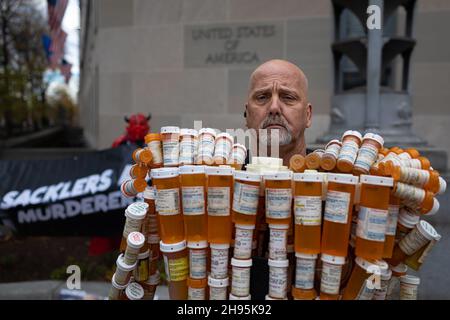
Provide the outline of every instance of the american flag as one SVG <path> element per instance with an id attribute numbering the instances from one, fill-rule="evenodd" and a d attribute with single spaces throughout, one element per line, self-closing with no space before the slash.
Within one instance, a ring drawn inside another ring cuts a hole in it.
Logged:
<path id="1" fill-rule="evenodd" d="M 64 59 L 63 59 L 62 63 L 60 66 L 60 70 L 62 74 L 65 78 L 66 85 L 70 80 L 71 76 L 71 72 L 72 64 L 71 64 Z"/>
<path id="2" fill-rule="evenodd" d="M 65 41 L 67 37 L 67 33 L 63 31 L 59 26 L 57 29 L 51 31 L 50 35 L 51 39 L 51 43 L 50 46 L 49 51 L 53 53 L 59 52 L 63 52 L 64 50 Z"/>
<path id="3" fill-rule="evenodd" d="M 47 0 L 48 6 L 48 19 L 49 25 L 51 30 L 55 30 L 61 26 L 61 23 L 65 13 L 68 4 L 68 0 Z"/>

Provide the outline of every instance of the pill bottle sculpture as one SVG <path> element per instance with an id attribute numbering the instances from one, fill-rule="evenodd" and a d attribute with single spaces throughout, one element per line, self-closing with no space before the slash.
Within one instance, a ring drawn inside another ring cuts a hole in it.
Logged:
<path id="1" fill-rule="evenodd" d="M 267 257 L 268 270 L 266 300 L 354 300 L 417 299 L 420 279 L 407 273 L 409 269 L 419 270 L 433 246 L 441 239 L 440 234 L 425 219 L 440 210 L 436 196 L 446 192 L 446 182 L 424 157 L 415 149 L 385 148 L 383 137 L 376 133 L 348 130 L 338 139 L 331 140 L 323 150 L 314 151 L 305 157 L 299 154 L 294 155 L 287 166 L 283 166 L 281 159 L 253 157 L 251 163 L 244 166 L 246 146 L 233 143 L 234 137 L 210 128 L 198 131 L 170 126 L 161 128 L 160 133 L 150 133 L 146 139 L 147 146 L 134 151 L 129 180 L 122 183 L 121 190 L 125 197 L 141 196 L 125 210 L 125 222 L 116 271 L 111 280 L 110 300 L 154 299 L 157 286 L 165 279 L 171 299 L 208 300 L 251 300 L 250 281 L 254 256 Z M 267 247 L 262 244 L 265 233 L 269 235 Z M 158 261 L 162 261 L 164 268 L 158 269 Z M 146 182 L 151 177 L 151 186 Z"/>

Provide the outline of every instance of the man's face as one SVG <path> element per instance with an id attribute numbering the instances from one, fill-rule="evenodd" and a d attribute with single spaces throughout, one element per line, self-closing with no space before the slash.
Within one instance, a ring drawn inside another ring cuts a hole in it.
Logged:
<path id="1" fill-rule="evenodd" d="M 310 127 L 311 123 L 311 106 L 308 102 L 307 95 L 307 86 L 306 81 L 302 74 L 288 65 L 273 65 L 261 68 L 254 73 L 251 83 L 247 106 L 246 105 L 247 117 L 247 127 L 255 129 L 268 129 L 267 136 L 271 136 L 270 130 L 279 130 L 279 135 L 280 146 L 294 144 L 299 138 L 303 136 L 306 128 Z M 269 138 L 266 144 L 270 145 L 270 138 Z"/>

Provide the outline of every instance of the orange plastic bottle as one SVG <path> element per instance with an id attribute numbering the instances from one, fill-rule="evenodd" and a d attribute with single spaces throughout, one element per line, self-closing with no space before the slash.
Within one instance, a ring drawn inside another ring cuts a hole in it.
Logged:
<path id="1" fill-rule="evenodd" d="M 185 226 L 186 241 L 200 241 L 207 240 L 207 226 L 206 203 L 206 180 L 205 167 L 203 166 L 188 165 L 179 167 L 181 182 L 181 190 L 182 208 Z"/>
<path id="2" fill-rule="evenodd" d="M 413 159 L 405 159 L 401 161 L 401 165 L 405 167 L 415 168 L 418 169 L 429 170 L 431 166 L 430 162 L 426 157 L 420 156 L 420 157 Z"/>
<path id="3" fill-rule="evenodd" d="M 432 215 L 436 213 L 439 209 L 439 202 L 434 197 L 433 193 L 411 185 L 400 182 L 395 182 L 393 192 L 394 195 L 402 200 L 404 204 L 411 208 L 416 210 L 423 214 Z"/>
<path id="4" fill-rule="evenodd" d="M 295 225 L 295 253 L 316 254 L 320 253 L 321 241 L 322 209 L 322 204 L 323 182 L 324 174 L 318 173 L 294 173 L 294 203 Z"/>
<path id="5" fill-rule="evenodd" d="M 180 147 L 179 156 L 179 165 L 193 165 L 195 160 L 195 156 L 197 143 L 196 144 L 198 133 L 195 129 L 180 129 L 180 142 L 179 149 Z"/>
<path id="6" fill-rule="evenodd" d="M 233 169 L 228 167 L 206 167 L 207 181 L 207 201 L 208 223 L 208 240 L 210 243 L 221 244 L 230 244 L 231 242 L 232 225 L 231 220 L 231 210 L 233 190 Z"/>
<path id="7" fill-rule="evenodd" d="M 199 130 L 198 141 L 199 139 L 198 146 L 198 150 L 197 155 L 196 164 L 209 165 L 213 165 L 213 159 L 215 143 L 216 131 L 211 128 L 203 128 Z"/>
<path id="8" fill-rule="evenodd" d="M 237 224 L 255 225 L 258 208 L 259 197 L 261 178 L 261 174 L 243 171 L 234 171 L 234 186 L 232 210 L 233 217 L 233 222 Z"/>
<path id="9" fill-rule="evenodd" d="M 326 171 L 330 171 L 334 169 L 336 165 L 339 154 L 342 144 L 339 140 L 335 139 L 333 140 L 332 140 L 326 145 L 325 149 L 325 153 L 323 155 L 322 154 L 320 167 L 324 170 Z"/>
<path id="10" fill-rule="evenodd" d="M 178 127 L 167 126 L 161 128 L 161 134 L 163 154 L 163 163 L 165 167 L 175 167 L 179 165 L 179 148 L 180 144 L 179 140 L 180 132 L 180 128 Z"/>
<path id="11" fill-rule="evenodd" d="M 289 161 L 289 169 L 296 173 L 300 173 L 305 171 L 306 167 L 305 157 L 299 154 L 295 154 L 297 155 L 292 156 Z"/>
<path id="12" fill-rule="evenodd" d="M 291 221 L 292 203 L 292 171 L 280 171 L 275 173 L 268 173 L 264 174 L 265 196 L 266 223 L 271 224 L 280 224 L 289 225 Z"/>
<path id="13" fill-rule="evenodd" d="M 380 259 L 383 257 L 385 237 L 387 223 L 389 203 L 390 191 L 393 185 L 393 178 L 364 175 L 360 175 L 361 191 L 357 228 L 356 235 L 356 248 L 355 252 L 356 256 L 366 259 Z"/>
<path id="14" fill-rule="evenodd" d="M 324 218 L 321 245 L 321 252 L 330 255 L 345 257 L 347 254 L 352 215 L 354 198 L 356 185 L 358 181 L 358 177 L 346 174 L 337 174 L 327 173 L 328 187 L 324 214 Z"/>
<path id="15" fill-rule="evenodd" d="M 144 180 L 147 175 L 148 171 L 148 167 L 144 165 L 140 164 L 134 164 L 130 169 L 130 176 L 133 180 L 134 179 L 140 178 Z"/>
<path id="16" fill-rule="evenodd" d="M 153 158 L 151 151 L 149 149 L 145 148 L 138 148 L 132 153 L 132 157 L 134 161 L 138 164 L 149 165 Z"/>
<path id="17" fill-rule="evenodd" d="M 215 146 L 213 160 L 216 165 L 222 165 L 227 163 L 231 153 L 233 145 L 234 139 L 230 134 L 223 132 L 218 135 L 217 136 L 215 140 Z"/>
<path id="18" fill-rule="evenodd" d="M 170 244 L 167 244 L 162 241 L 160 243 L 160 249 L 163 254 L 166 277 L 168 282 L 169 296 L 171 300 L 187 300 L 188 296 L 188 291 L 187 282 L 189 271 L 188 253 L 186 247 L 186 241 Z"/>
<path id="19" fill-rule="evenodd" d="M 142 178 L 138 178 L 136 179 L 128 180 L 122 183 L 121 187 L 121 191 L 123 195 L 130 198 L 133 197 L 137 196 L 137 194 L 144 191 L 147 186 L 147 182 Z"/>
<path id="20" fill-rule="evenodd" d="M 184 225 L 183 216 L 180 207 L 180 189 L 179 168 L 158 168 L 151 170 L 151 175 L 154 186 L 156 190 L 156 208 L 159 219 L 160 227 L 159 229 L 161 233 L 160 235 L 163 242 L 168 244 L 177 243 L 185 239 Z"/>
<path id="21" fill-rule="evenodd" d="M 306 166 L 308 169 L 315 170 L 320 168 L 322 157 L 323 156 L 325 151 L 322 149 L 317 149 L 310 153 L 308 154 L 305 159 Z"/>
<path id="22" fill-rule="evenodd" d="M 241 144 L 237 143 L 233 145 L 231 154 L 228 162 L 230 166 L 237 170 L 241 170 L 243 165 L 244 165 L 247 154 L 247 150 L 245 146 Z"/>
<path id="23" fill-rule="evenodd" d="M 397 166 L 393 168 L 393 169 L 391 174 L 395 181 L 398 181 L 416 186 L 432 192 L 436 194 L 440 189 L 440 183 L 439 174 L 435 171 L 426 170 L 406 167 Z"/>
<path id="24" fill-rule="evenodd" d="M 346 173 L 350 173 L 353 169 L 354 164 L 356 160 L 359 148 L 361 144 L 362 138 L 361 134 L 357 131 L 348 130 L 343 134 L 342 139 L 342 146 L 340 150 L 337 162 L 337 169 L 341 172 Z"/>
<path id="25" fill-rule="evenodd" d="M 150 133 L 145 136 L 145 144 L 146 142 L 148 148 L 151 152 L 153 158 L 151 163 L 151 167 L 155 168 L 160 167 L 163 165 L 162 149 L 161 144 L 161 135 L 158 133 Z"/>
<path id="26" fill-rule="evenodd" d="M 343 291 L 342 300 L 372 300 L 373 295 L 375 290 L 375 287 L 370 288 L 366 285 L 367 281 L 371 281 L 373 279 L 369 279 L 373 274 L 375 278 L 376 277 L 381 277 L 382 274 L 386 273 L 389 267 L 385 261 L 379 260 L 367 260 L 360 257 L 356 257 L 355 261 L 355 265 L 353 269 L 349 280 L 346 287 Z M 372 284 L 375 286 L 375 283 Z"/>
<path id="27" fill-rule="evenodd" d="M 427 221 L 421 220 L 414 228 L 414 229 L 407 234 L 395 247 L 393 253 L 392 258 L 386 260 L 390 265 L 395 266 L 405 261 L 407 257 L 412 255 L 432 241 L 440 235 L 436 231 Z"/>
<path id="28" fill-rule="evenodd" d="M 358 155 L 354 165 L 353 171 L 354 175 L 369 174 L 371 166 L 373 165 L 378 158 L 378 152 L 383 148 L 384 140 L 379 134 L 368 133 L 363 136 L 362 144 L 358 152 Z"/>

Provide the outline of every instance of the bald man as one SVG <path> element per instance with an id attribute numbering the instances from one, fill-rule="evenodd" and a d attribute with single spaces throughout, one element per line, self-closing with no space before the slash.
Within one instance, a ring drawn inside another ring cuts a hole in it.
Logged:
<path id="1" fill-rule="evenodd" d="M 271 130 L 278 130 L 280 146 L 279 152 L 280 156 L 283 160 L 284 165 L 288 165 L 290 157 L 295 154 L 306 155 L 306 147 L 304 134 L 306 129 L 311 126 L 312 116 L 312 106 L 308 99 L 308 81 L 302 70 L 293 63 L 283 60 L 276 59 L 264 63 L 257 68 L 252 74 L 250 78 L 248 97 L 245 107 L 246 124 L 249 129 L 268 129 L 267 137 L 271 136 Z M 265 141 L 268 147 L 270 147 L 270 138 Z"/>

